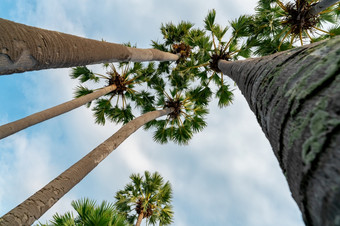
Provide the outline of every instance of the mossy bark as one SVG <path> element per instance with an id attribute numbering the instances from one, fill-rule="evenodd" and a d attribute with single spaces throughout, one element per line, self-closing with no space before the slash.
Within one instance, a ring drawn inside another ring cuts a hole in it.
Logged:
<path id="1" fill-rule="evenodd" d="M 291 192 L 301 211 L 306 225 L 340 225 L 340 75 L 340 36 L 335 38 L 264 57 L 233 62 L 219 61 L 219 67 L 225 75 L 229 76 L 235 81 L 245 97 L 270 143 L 284 173 L 287 179 Z"/>
<path id="2" fill-rule="evenodd" d="M 37 124 L 52 118 L 68 112 L 77 108 L 96 99 L 113 91 L 116 89 L 116 85 L 112 85 L 103 88 L 94 92 L 78 98 L 72 100 L 61 104 L 51 108 L 38 112 L 21 119 L 0 126 L 0 139 L 4 138 L 15 133 L 20 131 L 24 129 Z"/>
<path id="3" fill-rule="evenodd" d="M 180 57 L 174 54 L 153 49 L 140 49 L 127 47 L 123 45 L 78 37 L 76 36 L 29 26 L 0 18 L 0 75 L 15 73 L 34 70 L 38 70 L 52 68 L 61 68 L 87 65 L 92 64 L 126 61 L 138 62 L 145 61 L 175 61 Z"/>
<path id="4" fill-rule="evenodd" d="M 39 218 L 49 209 L 63 196 L 78 183 L 126 139 L 138 129 L 146 123 L 161 116 L 169 114 L 174 109 L 170 108 L 151 112 L 149 112 L 131 121 L 125 125 L 113 135 L 72 166 L 65 171 L 41 189 L 16 207 L 0 218 L 0 226 L 9 226 L 30 225 Z"/>

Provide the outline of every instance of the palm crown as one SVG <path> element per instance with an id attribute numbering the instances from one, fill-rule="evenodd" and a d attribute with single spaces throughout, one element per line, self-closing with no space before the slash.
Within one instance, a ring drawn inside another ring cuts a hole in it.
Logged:
<path id="1" fill-rule="evenodd" d="M 113 204 L 103 201 L 99 206 L 95 201 L 85 198 L 77 201 L 72 201 L 71 204 L 77 214 L 75 218 L 72 212 L 66 212 L 65 214 L 61 215 L 57 213 L 53 216 L 53 220 L 50 220 L 51 224 L 39 224 L 42 226 L 49 226 L 47 225 L 58 226 L 72 225 L 74 226 L 89 225 L 122 226 L 130 225 L 123 216 L 119 215 L 115 209 Z"/>
<path id="2" fill-rule="evenodd" d="M 98 100 L 93 108 L 97 123 L 104 124 L 106 119 L 119 123 L 120 122 L 126 123 L 135 117 L 132 113 L 131 101 L 145 113 L 160 108 L 172 108 L 173 112 L 164 119 L 155 120 L 146 124 L 145 129 L 155 127 L 154 141 L 165 143 L 171 140 L 179 144 L 187 144 L 192 137 L 194 133 L 201 131 L 206 125 L 204 118 L 208 112 L 207 107 L 213 95 L 217 98 L 219 107 L 226 107 L 232 102 L 233 94 L 229 86 L 224 80 L 223 75 L 219 69 L 218 64 L 220 60 L 230 61 L 251 56 L 254 49 L 254 55 L 264 55 L 293 47 L 295 38 L 299 38 L 302 45 L 304 37 L 308 37 L 314 42 L 309 33 L 310 28 L 320 31 L 319 27 L 324 21 L 333 22 L 340 15 L 335 5 L 323 12 L 312 17 L 307 12 L 316 1 L 296 0 L 294 4 L 290 3 L 284 4 L 278 0 L 260 0 L 256 9 L 256 14 L 252 16 L 243 15 L 236 19 L 229 22 L 230 26 L 223 27 L 215 22 L 216 12 L 211 9 L 204 20 L 205 30 L 194 28 L 194 24 L 182 21 L 177 25 L 170 23 L 162 25 L 160 30 L 163 36 L 163 42 L 152 41 L 153 48 L 178 54 L 180 58 L 175 62 L 150 63 L 146 66 L 140 63 L 134 63 L 133 68 L 126 63 L 119 64 L 118 68 L 122 70 L 120 75 L 113 64 L 105 65 L 109 70 L 106 75 L 95 74 L 85 67 L 76 67 L 71 77 L 80 78 L 81 83 L 90 80 L 97 82 L 102 78 L 106 80 L 108 85 L 115 85 L 117 89 Z M 79 97 L 93 91 L 80 85 L 75 95 Z M 304 24 L 298 24 L 295 13 L 300 17 L 305 16 Z M 134 89 L 138 85 L 141 90 Z M 230 33 L 230 37 L 226 38 L 228 32 Z M 111 103 L 115 99 L 115 106 Z M 338 32 L 339 28 L 332 31 Z M 287 36 L 291 36 L 288 42 Z"/>
<path id="3" fill-rule="evenodd" d="M 159 221 L 159 225 L 168 225 L 172 222 L 173 214 L 171 203 L 172 195 L 172 191 L 171 184 L 168 182 L 164 183 L 164 180 L 158 172 L 152 174 L 146 170 L 143 176 L 139 174 L 132 174 L 129 178 L 133 181 L 126 185 L 124 189 L 117 192 L 115 196 L 116 201 L 115 206 L 120 213 L 125 215 L 130 223 L 134 223 L 138 217 L 141 219 L 147 218 L 148 222 L 154 225 Z"/>
<path id="4" fill-rule="evenodd" d="M 340 27 L 336 22 L 339 18 L 339 8 L 340 4 L 338 3 L 319 13 L 315 14 L 311 13 L 311 10 L 314 5 L 321 1 L 315 0 L 296 0 L 286 3 L 279 0 L 260 0 L 256 8 L 256 14 L 252 16 L 252 20 L 249 25 L 253 35 L 249 38 L 250 42 L 255 49 L 254 54 L 262 56 L 285 50 L 292 48 L 297 44 L 303 45 L 307 41 L 313 42 L 340 34 Z M 334 26 L 330 26 L 329 30 L 327 31 L 322 27 L 327 24 L 335 24 Z"/>
<path id="5" fill-rule="evenodd" d="M 105 64 L 104 67 L 108 70 L 106 75 L 94 73 L 86 67 L 78 67 L 74 68 L 71 74 L 71 78 L 78 78 L 81 83 L 89 81 L 97 83 L 101 80 L 105 81 L 107 86 L 113 85 L 116 87 L 115 90 L 109 93 L 95 102 L 95 107 L 93 107 L 94 114 L 97 124 L 105 124 L 106 118 L 117 123 L 126 123 L 134 118 L 131 105 L 128 101 L 132 101 L 136 103 L 136 106 L 141 106 L 141 102 L 145 102 L 143 106 L 147 105 L 148 98 L 151 98 L 149 93 L 145 91 L 138 92 L 135 87 L 144 82 L 149 74 L 148 70 L 153 67 L 151 62 L 145 69 L 141 63 L 134 63 L 132 67 L 127 63 L 122 63 L 117 66 L 123 72 L 119 73 L 114 64 Z M 75 97 L 81 97 L 94 91 L 81 85 L 76 88 Z M 88 107 L 92 104 L 89 102 Z"/>

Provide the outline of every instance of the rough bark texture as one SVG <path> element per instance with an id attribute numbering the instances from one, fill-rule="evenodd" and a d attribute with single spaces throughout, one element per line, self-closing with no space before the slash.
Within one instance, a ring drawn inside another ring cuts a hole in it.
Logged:
<path id="1" fill-rule="evenodd" d="M 160 110 L 147 113 L 131 121 L 125 125 L 113 135 L 72 166 L 57 177 L 44 187 L 30 197 L 19 205 L 0 218 L 0 226 L 10 226 L 29 225 L 38 219 L 63 196 L 78 183 L 127 138 L 144 124 L 154 119 L 170 113 L 174 109 L 170 108 Z"/>
<path id="2" fill-rule="evenodd" d="M 275 154 L 286 177 L 293 197 L 301 210 L 306 225 L 325 226 L 331 226 L 340 225 L 340 75 L 340 36 L 336 38 L 287 51 L 265 57 L 235 62 L 219 61 L 219 68 L 236 82 L 246 99 L 251 109 L 255 114 L 259 123 L 270 142 Z"/>
<path id="3" fill-rule="evenodd" d="M 338 0 L 321 0 L 312 7 L 310 13 L 314 15 L 316 15 L 320 13 L 338 2 L 340 1 Z"/>
<path id="4" fill-rule="evenodd" d="M 153 49 L 140 49 L 127 47 L 123 45 L 88 39 L 53 31 L 46 30 L 17 23 L 0 18 L 0 75 L 51 68 L 61 68 L 79 66 L 108 62 L 129 61 L 137 62 L 144 61 L 174 61 L 178 59 L 177 55 Z"/>
<path id="5" fill-rule="evenodd" d="M 106 94 L 111 92 L 117 88 L 114 84 L 110 86 L 106 87 L 82 97 L 78 98 L 72 100 L 56 106 L 31 115 L 26 117 L 4 125 L 0 126 L 0 139 L 1 139 L 13 134 L 31 126 L 47 120 L 70 111 L 77 108 L 98 98 Z"/>

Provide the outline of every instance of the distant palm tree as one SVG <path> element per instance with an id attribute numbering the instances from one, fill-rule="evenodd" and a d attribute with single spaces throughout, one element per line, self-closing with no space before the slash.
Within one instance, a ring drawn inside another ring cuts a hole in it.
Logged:
<path id="1" fill-rule="evenodd" d="M 29 26 L 17 23 L 4 19 L 0 19 L 0 40 L 2 51 L 0 58 L 0 75 L 22 72 L 27 71 L 54 68 L 60 68 L 80 66 L 103 63 L 126 61 L 138 62 L 145 61 L 176 61 L 179 57 L 177 55 L 153 49 L 141 49 L 133 48 L 118 44 L 93 40 L 62 33 Z"/>
<path id="2" fill-rule="evenodd" d="M 108 202 L 104 201 L 98 206 L 95 201 L 85 198 L 77 201 L 72 201 L 71 204 L 74 209 L 77 213 L 77 217 L 74 217 L 72 212 L 66 212 L 65 214 L 61 215 L 57 213 L 53 215 L 53 220 L 49 221 L 52 223 L 42 224 L 40 222 L 39 226 L 86 226 L 91 226 L 89 225 L 98 226 L 125 226 L 129 225 L 125 217 L 119 214 L 115 209 L 113 204 Z"/>
<path id="3" fill-rule="evenodd" d="M 146 170 L 143 176 L 139 174 L 132 174 L 129 178 L 133 181 L 126 185 L 124 189 L 117 192 L 115 198 L 116 199 L 115 206 L 119 213 L 126 216 L 130 223 L 135 223 L 136 226 L 140 225 L 143 219 L 147 219 L 148 223 L 163 225 L 168 225 L 172 223 L 173 216 L 173 212 L 171 204 L 172 194 L 172 190 L 171 185 L 168 180 L 165 184 L 161 175 L 157 172 L 152 174 Z"/>

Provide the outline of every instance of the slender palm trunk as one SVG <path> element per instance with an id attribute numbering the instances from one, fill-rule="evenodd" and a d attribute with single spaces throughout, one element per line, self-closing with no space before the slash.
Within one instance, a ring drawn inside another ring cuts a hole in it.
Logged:
<path id="1" fill-rule="evenodd" d="M 140 226 L 144 216 L 143 212 L 141 212 L 138 216 L 138 218 L 135 226 Z"/>
<path id="2" fill-rule="evenodd" d="M 168 108 L 166 109 L 149 112 L 131 121 L 125 125 L 113 135 L 72 166 L 57 177 L 44 187 L 6 214 L 0 219 L 0 225 L 3 226 L 29 225 L 39 218 L 64 195 L 77 184 L 127 138 L 138 129 L 146 123 L 157 118 L 168 114 L 172 112 L 173 108 Z"/>
<path id="3" fill-rule="evenodd" d="M 306 225 L 340 225 L 340 99 L 340 36 L 336 38 L 264 57 L 233 62 L 219 61 L 219 67 L 222 72 L 232 78 L 237 84 L 255 115 L 265 134 L 270 142 L 274 152 L 287 179 L 291 192 L 301 211 Z"/>
<path id="4" fill-rule="evenodd" d="M 138 62 L 143 61 L 174 61 L 178 59 L 178 55 L 153 49 L 140 49 L 127 47 L 123 45 L 111 43 L 103 41 L 98 41 L 79 37 L 54 31 L 46 30 L 17 23 L 0 18 L 0 75 L 34 70 L 38 70 L 52 68 L 61 68 L 79 66 L 102 63 L 126 61 Z"/>
<path id="5" fill-rule="evenodd" d="M 338 2 L 340 1 L 338 0 L 322 0 L 320 1 L 313 6 L 310 11 L 311 14 L 316 15 L 320 13 Z"/>
<path id="6" fill-rule="evenodd" d="M 115 90 L 117 86 L 112 85 L 103 88 L 97 91 L 78 98 L 72 100 L 56 106 L 36 113 L 26 117 L 4 125 L 0 126 L 0 139 L 4 138 L 15 133 L 20 131 L 26 128 L 57 116 L 63 114 L 67 112 L 75 109 L 100 97 Z"/>

